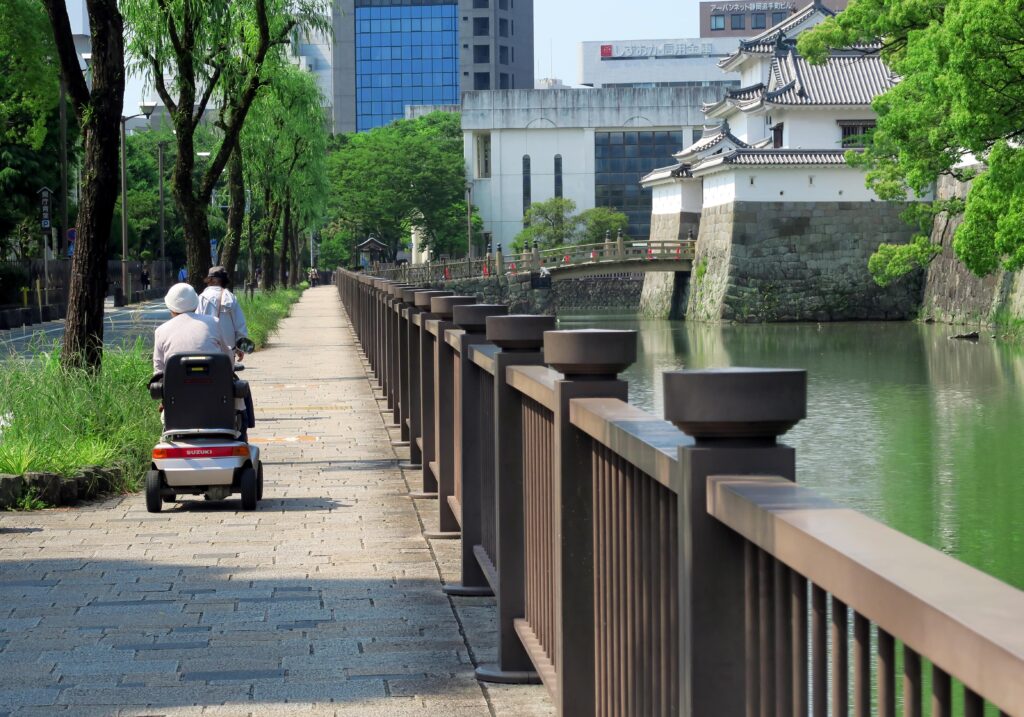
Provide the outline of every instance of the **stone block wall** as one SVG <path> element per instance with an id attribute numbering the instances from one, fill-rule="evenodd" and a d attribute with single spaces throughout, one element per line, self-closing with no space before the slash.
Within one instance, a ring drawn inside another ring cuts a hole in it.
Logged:
<path id="1" fill-rule="evenodd" d="M 692 212 L 683 212 L 670 214 L 652 214 L 650 236 L 650 241 L 674 241 L 687 239 L 688 235 L 692 230 L 694 239 L 698 236 L 701 214 Z"/>
<path id="2" fill-rule="evenodd" d="M 682 272 L 648 272 L 644 277 L 643 291 L 640 300 L 638 313 L 641 317 L 657 319 L 679 319 L 685 315 L 687 297 L 686 293 L 689 287 L 690 275 Z"/>
<path id="3" fill-rule="evenodd" d="M 480 302 L 509 304 L 511 313 L 526 313 L 552 315 L 565 311 L 583 312 L 588 311 L 633 313 L 638 310 L 644 283 L 644 274 L 621 274 L 615 275 L 568 279 L 533 288 L 532 283 L 527 276 L 496 276 L 436 282 L 433 286 L 464 295 L 476 296 Z"/>
<path id="4" fill-rule="evenodd" d="M 726 320 L 748 322 L 792 321 L 892 320 L 916 318 L 922 297 L 923 271 L 885 288 L 877 286 L 868 272 L 867 260 L 882 242 L 901 243 L 913 236 L 913 229 L 900 218 L 904 205 L 884 202 L 737 202 L 704 209 L 688 303 L 687 318 L 700 321 Z"/>

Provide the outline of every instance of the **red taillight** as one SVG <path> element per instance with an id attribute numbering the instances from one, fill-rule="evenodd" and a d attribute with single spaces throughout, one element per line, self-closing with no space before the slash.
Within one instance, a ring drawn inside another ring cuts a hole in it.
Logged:
<path id="1" fill-rule="evenodd" d="M 235 446 L 222 446 L 200 447 L 196 446 L 175 448 L 155 448 L 152 452 L 153 460 L 201 458 L 248 457 L 250 452 L 247 445 L 237 445 Z"/>

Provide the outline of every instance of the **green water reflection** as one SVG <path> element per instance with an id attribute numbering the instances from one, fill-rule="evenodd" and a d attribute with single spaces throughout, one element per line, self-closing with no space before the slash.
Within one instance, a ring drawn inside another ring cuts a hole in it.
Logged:
<path id="1" fill-rule="evenodd" d="M 639 360 L 628 372 L 631 402 L 662 415 L 661 373 L 667 370 L 726 366 L 805 367 L 809 375 L 809 416 L 784 439 L 798 450 L 798 481 L 1022 589 L 1024 585 L 1024 351 L 986 339 L 976 343 L 950 340 L 950 327 L 895 323 L 717 326 L 620 318 L 576 316 L 561 319 L 561 328 L 593 326 L 639 330 Z"/>

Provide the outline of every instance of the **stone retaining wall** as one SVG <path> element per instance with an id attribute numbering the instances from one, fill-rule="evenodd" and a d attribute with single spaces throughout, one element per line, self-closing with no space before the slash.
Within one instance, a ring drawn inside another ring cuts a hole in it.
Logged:
<path id="1" fill-rule="evenodd" d="M 867 269 L 868 258 L 882 242 L 899 243 L 909 240 L 914 231 L 900 217 L 905 205 L 883 202 L 769 202 L 738 202 L 706 208 L 702 215 L 687 312 L 688 319 L 703 321 L 733 320 L 747 322 L 793 321 L 892 320 L 915 318 L 922 298 L 923 271 L 885 288 L 876 285 Z"/>
<path id="2" fill-rule="evenodd" d="M 75 476 L 65 477 L 56 474 L 40 472 L 31 472 L 24 475 L 0 474 L 0 510 L 15 509 L 27 496 L 42 502 L 48 507 L 73 505 L 82 500 L 89 500 L 118 489 L 121 481 L 121 470 L 117 468 L 88 467 L 81 470 Z"/>
<path id="3" fill-rule="evenodd" d="M 435 282 L 432 286 L 460 294 L 476 296 L 480 302 L 508 304 L 512 313 L 526 313 L 552 315 L 566 311 L 613 311 L 634 314 L 638 309 L 644 282 L 643 274 L 624 274 L 611 276 L 584 277 L 553 282 L 528 275 L 480 277 L 439 282 Z"/>

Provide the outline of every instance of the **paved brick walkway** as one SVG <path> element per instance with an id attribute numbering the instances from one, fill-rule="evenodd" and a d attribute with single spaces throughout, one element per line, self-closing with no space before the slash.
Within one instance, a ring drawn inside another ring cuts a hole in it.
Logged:
<path id="1" fill-rule="evenodd" d="M 157 515 L 146 514 L 142 495 L 114 499 L 74 509 L 0 515 L 0 715 L 52 715 L 416 715 L 553 715 L 542 686 L 483 687 L 472 678 L 473 661 L 493 659 L 493 600 L 447 598 L 440 590 L 441 576 L 454 579 L 455 541 L 428 543 L 420 532 L 436 510 L 436 502 L 412 502 L 394 450 L 333 287 L 308 290 L 269 348 L 247 360 L 260 422 L 251 435 L 264 443 L 266 498 L 256 513 L 237 512 L 238 501 L 215 504 L 191 502 Z"/>

